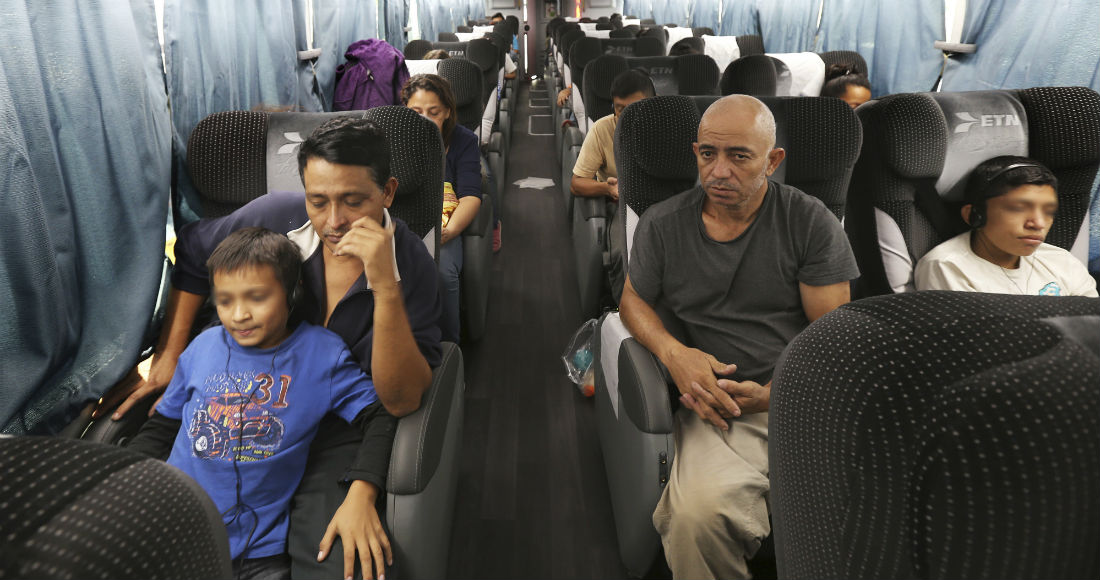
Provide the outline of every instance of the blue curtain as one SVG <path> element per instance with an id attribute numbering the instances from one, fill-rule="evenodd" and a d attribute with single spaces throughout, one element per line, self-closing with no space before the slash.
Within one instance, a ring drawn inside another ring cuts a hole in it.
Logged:
<path id="1" fill-rule="evenodd" d="M 419 27 L 422 39 L 434 42 L 438 41 L 438 32 L 454 32 L 460 22 L 456 22 L 449 2 L 434 0 L 412 0 L 417 2 Z"/>
<path id="2" fill-rule="evenodd" d="M 30 0 L 5 3 L 0 21 L 0 187 L 0 431 L 11 434 L 56 432 L 87 402 L 96 400 L 135 365 L 158 292 L 169 200 L 171 130 L 152 0 L 104 2 Z"/>
<path id="3" fill-rule="evenodd" d="M 727 36 L 737 36 L 755 34 L 761 34 L 759 14 L 754 0 L 722 0 L 722 13 L 720 30 L 716 30 L 718 35 Z"/>
<path id="4" fill-rule="evenodd" d="M 720 7 L 718 0 L 697 0 L 688 4 L 690 12 L 689 25 L 693 27 L 708 27 L 712 29 L 718 34 L 719 28 Z"/>
<path id="5" fill-rule="evenodd" d="M 652 4 L 651 0 L 623 0 L 623 14 L 635 16 L 641 19 L 653 18 Z M 566 14 L 567 16 L 572 14 Z"/>
<path id="6" fill-rule="evenodd" d="M 323 50 L 316 64 L 317 81 L 325 106 L 325 110 L 332 111 L 336 68 L 345 62 L 344 54 L 349 45 L 359 40 L 378 37 L 378 24 L 377 3 L 352 0 L 314 0 L 314 46 Z"/>
<path id="7" fill-rule="evenodd" d="M 945 38 L 943 0 L 912 0 L 908 2 L 887 3 L 876 0 L 826 0 L 819 35 L 819 45 L 817 51 L 852 50 L 859 52 L 867 62 L 873 97 L 895 93 L 928 91 L 932 89 L 942 64 L 942 53 L 933 47 L 933 42 Z"/>
<path id="8" fill-rule="evenodd" d="M 658 0 L 652 4 L 652 11 L 653 17 L 659 25 L 668 24 L 676 24 L 683 27 L 689 23 L 689 3 L 673 0 Z"/>
<path id="9" fill-rule="evenodd" d="M 1093 0 L 1056 0 L 1040 4 L 992 0 L 969 0 L 961 42 L 977 44 L 977 50 L 974 54 L 954 57 L 946 64 L 942 91 L 956 91 L 1029 88 L 1039 86 L 1088 86 L 1100 92 L 1100 45 L 1097 41 L 1097 32 L 1100 28 L 1100 4 Z M 1094 187 L 1090 212 L 1090 272 L 1100 272 L 1100 189 Z"/>
<path id="10" fill-rule="evenodd" d="M 772 0 L 761 0 L 756 4 L 759 20 L 760 32 L 763 37 L 766 53 L 786 53 L 814 51 L 816 26 L 821 0 L 785 0 L 781 2 Z"/>
<path id="11" fill-rule="evenodd" d="M 174 151 L 179 205 L 178 224 L 197 219 L 201 205 L 187 175 L 185 165 L 187 141 L 195 125 L 208 114 L 228 110 L 245 110 L 257 107 L 299 106 L 303 104 L 299 91 L 299 72 L 297 36 L 294 4 L 304 0 L 266 0 L 262 2 L 226 2 L 222 0 L 166 0 L 164 8 L 164 36 L 168 73 L 168 90 L 172 110 Z"/>
<path id="12" fill-rule="evenodd" d="M 407 37 L 404 29 L 407 24 L 409 9 L 409 0 L 382 0 L 384 9 L 384 20 L 382 29 L 384 30 L 384 37 L 387 42 L 399 50 L 403 50 L 407 42 Z"/>

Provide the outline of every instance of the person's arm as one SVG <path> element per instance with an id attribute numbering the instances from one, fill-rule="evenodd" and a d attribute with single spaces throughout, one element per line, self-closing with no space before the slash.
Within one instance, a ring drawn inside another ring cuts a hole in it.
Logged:
<path id="1" fill-rule="evenodd" d="M 570 189 L 573 195 L 584 197 L 607 197 L 614 201 L 618 200 L 617 178 L 611 177 L 605 182 L 601 182 L 593 178 L 580 176 L 574 173 L 571 178 Z"/>
<path id="2" fill-rule="evenodd" d="M 385 566 L 393 564 L 392 549 L 376 508 L 377 500 L 384 489 L 397 421 L 378 401 L 362 410 L 351 423 L 364 434 L 354 462 L 345 475 L 345 480 L 351 480 L 347 495 L 328 526 L 319 546 L 318 561 L 325 560 L 336 536 L 340 536 L 343 546 L 345 579 L 354 575 L 355 554 L 358 554 L 364 578 L 374 577 L 372 571 L 380 578 L 384 576 Z"/>
<path id="3" fill-rule="evenodd" d="M 481 169 L 480 152 L 476 140 L 469 140 L 463 139 L 461 143 L 452 143 L 452 147 L 456 147 L 457 162 L 454 176 L 449 176 L 458 197 L 458 205 L 455 209 L 448 223 L 441 232 L 441 243 L 445 244 L 461 234 L 476 217 L 481 205 Z M 456 127 L 455 141 L 461 134 L 464 138 L 467 134 L 458 132 Z"/>
<path id="4" fill-rule="evenodd" d="M 559 107 L 563 107 L 566 103 L 571 93 L 571 85 L 562 89 L 557 95 L 556 103 Z"/>
<path id="5" fill-rule="evenodd" d="M 129 449 L 157 459 L 164 460 L 169 456 L 175 439 L 182 424 L 181 419 L 171 419 L 159 413 L 154 413 L 150 419 L 144 423 L 139 431 L 129 442 L 126 446 Z"/>
<path id="6" fill-rule="evenodd" d="M 667 331 L 656 312 L 634 289 L 628 273 L 624 286 L 620 309 L 623 323 L 635 339 L 657 356 L 668 369 L 681 395 L 681 401 L 703 419 L 724 430 L 728 430 L 729 425 L 725 419 L 739 416 L 742 412 L 732 397 L 718 386 L 718 375 L 731 375 L 736 369 L 736 365 L 723 363 L 710 354 L 684 345 Z M 695 404 L 696 400 L 702 400 L 706 404 Z"/>
<path id="7" fill-rule="evenodd" d="M 366 216 L 353 223 L 348 233 L 343 236 L 336 249 L 339 255 L 355 255 L 364 262 L 364 271 L 374 296 L 373 335 L 371 346 L 371 367 L 370 371 L 378 397 L 392 414 L 399 417 L 409 414 L 419 408 L 421 397 L 431 383 L 431 370 L 414 337 L 407 313 L 401 283 L 397 282 L 392 264 L 393 258 L 393 227 L 384 228 L 370 216 Z"/>

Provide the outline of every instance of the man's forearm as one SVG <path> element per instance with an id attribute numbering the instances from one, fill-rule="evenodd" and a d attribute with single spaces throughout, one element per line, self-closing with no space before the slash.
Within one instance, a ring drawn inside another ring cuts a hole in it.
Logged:
<path id="1" fill-rule="evenodd" d="M 577 196 L 586 197 L 602 197 L 609 196 L 610 185 L 604 182 L 597 181 L 596 179 L 581 177 L 573 174 L 570 185 L 572 194 Z"/>
<path id="2" fill-rule="evenodd" d="M 155 351 L 158 355 L 178 358 L 188 344 L 191 330 L 198 312 L 207 297 L 172 287 L 170 294 L 165 317 L 164 327 L 161 332 Z"/>
<path id="3" fill-rule="evenodd" d="M 658 357 L 662 362 L 666 362 L 669 352 L 673 349 L 683 345 L 667 331 L 655 310 L 634 291 L 628 277 L 625 284 L 621 300 L 620 311 L 623 323 L 635 339 Z"/>
<path id="4" fill-rule="evenodd" d="M 390 413 L 398 418 L 419 409 L 421 397 L 431 383 L 431 369 L 416 343 L 407 316 L 399 282 L 392 285 L 374 290 L 375 305 L 373 326 L 372 357 L 371 375 L 379 398 Z"/>

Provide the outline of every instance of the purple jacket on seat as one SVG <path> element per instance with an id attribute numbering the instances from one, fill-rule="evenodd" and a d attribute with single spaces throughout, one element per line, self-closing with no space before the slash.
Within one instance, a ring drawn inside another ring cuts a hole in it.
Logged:
<path id="1" fill-rule="evenodd" d="M 383 40 L 372 38 L 351 43 L 345 54 L 346 62 L 337 68 L 333 110 L 338 111 L 363 110 L 382 105 L 400 105 L 400 90 L 410 77 L 402 53 Z"/>

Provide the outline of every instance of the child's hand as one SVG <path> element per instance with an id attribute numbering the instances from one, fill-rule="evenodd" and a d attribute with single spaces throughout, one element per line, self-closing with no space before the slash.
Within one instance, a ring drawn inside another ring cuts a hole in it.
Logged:
<path id="1" fill-rule="evenodd" d="M 392 549 L 375 508 L 378 489 L 374 484 L 356 479 L 351 485 L 345 499 L 331 521 L 320 544 L 318 561 L 322 561 L 327 557 L 335 537 L 339 535 L 343 544 L 344 568 L 344 577 L 350 579 L 354 577 L 355 557 L 358 551 L 362 571 L 364 579 L 373 580 L 377 569 L 377 580 L 384 580 L 385 565 L 392 565 Z"/>

